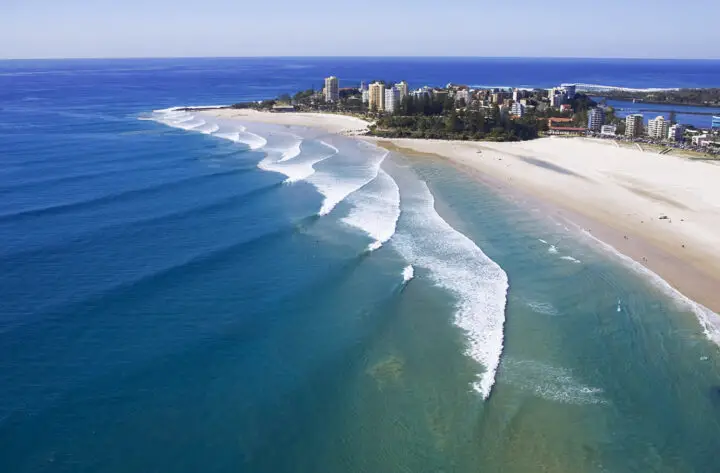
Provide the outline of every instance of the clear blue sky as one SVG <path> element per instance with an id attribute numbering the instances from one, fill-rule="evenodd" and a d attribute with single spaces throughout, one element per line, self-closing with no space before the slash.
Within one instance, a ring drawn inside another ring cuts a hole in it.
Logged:
<path id="1" fill-rule="evenodd" d="M 671 0 L 620 0 L 545 2 L 534 0 L 414 0 L 337 0 L 0 0 L 0 58 L 77 57 L 254 56 L 284 55 L 449 56 L 632 57 L 670 58 L 720 58 L 720 38 L 716 21 L 720 16 L 720 0 L 696 0 L 690 3 Z"/>

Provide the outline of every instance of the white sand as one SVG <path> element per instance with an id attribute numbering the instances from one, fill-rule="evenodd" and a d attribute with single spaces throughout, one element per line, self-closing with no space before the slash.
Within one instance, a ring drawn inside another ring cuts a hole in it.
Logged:
<path id="1" fill-rule="evenodd" d="M 526 142 L 501 143 L 400 139 L 376 139 L 377 143 L 390 149 L 443 157 L 450 160 L 481 179 L 488 179 L 508 189 L 517 191 L 586 229 L 593 235 L 655 272 L 688 297 L 720 313 L 720 164 L 617 147 L 612 142 L 589 139 L 546 138 Z M 256 122 L 319 128 L 331 133 L 358 134 L 370 124 L 358 118 L 332 114 L 310 113 L 276 113 L 226 109 L 202 112 L 246 122 Z"/>
<path id="2" fill-rule="evenodd" d="M 587 229 L 594 235 L 657 273 L 689 297 L 706 305 L 716 311 L 720 311 L 720 193 L 720 165 L 708 162 L 617 147 L 611 142 L 588 139 L 546 138 L 527 142 L 499 143 L 400 139 L 382 140 L 402 149 L 439 155 L 494 180 L 562 210 L 565 216 Z"/>
<path id="3" fill-rule="evenodd" d="M 275 113 L 244 109 L 218 109 L 200 112 L 210 114 L 217 117 L 235 119 L 246 122 L 266 123 L 282 125 L 318 128 L 331 133 L 351 135 L 364 133 L 370 123 L 359 118 L 344 115 L 324 113 L 284 112 Z"/>

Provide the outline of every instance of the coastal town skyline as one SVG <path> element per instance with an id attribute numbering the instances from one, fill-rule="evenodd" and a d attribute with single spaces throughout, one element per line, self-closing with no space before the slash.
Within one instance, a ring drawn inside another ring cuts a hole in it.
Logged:
<path id="1" fill-rule="evenodd" d="M 340 104 L 342 89 L 345 102 L 360 100 L 370 113 L 393 115 L 402 113 L 404 100 L 424 100 L 451 101 L 458 111 L 478 110 L 489 116 L 495 108 L 503 120 L 519 120 L 527 113 L 543 113 L 537 120 L 547 118 L 546 134 L 576 136 L 592 135 L 607 138 L 622 137 L 629 140 L 646 139 L 660 143 L 686 144 L 696 149 L 718 149 L 720 145 L 718 134 L 720 127 L 720 116 L 708 116 L 708 126 L 699 128 L 676 122 L 675 112 L 671 111 L 668 119 L 663 114 L 648 116 L 642 113 L 629 113 L 622 117 L 616 117 L 613 108 L 605 103 L 590 102 L 589 107 L 578 111 L 574 101 L 579 97 L 587 98 L 591 92 L 600 95 L 609 90 L 619 91 L 626 90 L 619 87 L 607 87 L 568 83 L 549 88 L 492 87 L 486 88 L 449 83 L 444 87 L 422 86 L 412 90 L 405 80 L 398 82 L 374 81 L 370 83 L 363 81 L 358 85 L 341 88 L 339 78 L 335 75 L 326 78 L 319 94 L 326 104 Z M 644 91 L 654 91 L 649 88 Z"/>

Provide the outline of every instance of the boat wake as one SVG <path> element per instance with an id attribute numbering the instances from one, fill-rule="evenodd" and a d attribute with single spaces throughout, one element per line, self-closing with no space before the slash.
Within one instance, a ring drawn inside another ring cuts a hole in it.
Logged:
<path id="1" fill-rule="evenodd" d="M 456 297 L 455 324 L 466 332 L 468 341 L 466 353 L 485 367 L 472 386 L 486 399 L 490 396 L 503 348 L 503 335 L 508 282 L 506 273 L 471 240 L 448 224 L 435 210 L 433 196 L 425 182 L 418 180 L 401 188 L 404 229 L 393 237 L 392 244 L 409 264 L 427 269 L 430 277 L 436 285 L 448 291 Z"/>

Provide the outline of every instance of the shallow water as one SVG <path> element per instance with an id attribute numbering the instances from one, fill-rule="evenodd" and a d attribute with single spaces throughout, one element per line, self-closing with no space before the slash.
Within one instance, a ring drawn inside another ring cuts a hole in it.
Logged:
<path id="1" fill-rule="evenodd" d="M 188 98 L 188 92 L 166 93 L 158 106 L 128 92 L 124 101 L 102 103 L 98 97 L 127 83 L 119 79 L 74 97 L 47 97 L 44 106 L 18 99 L 10 104 L 0 123 L 4 149 L 0 174 L 0 268 L 0 470 L 16 472 L 263 471 L 674 471 L 705 472 L 717 468 L 720 437 L 720 353 L 705 335 L 691 308 L 589 238 L 549 218 L 530 202 L 512 202 L 446 164 L 390 154 L 364 143 L 307 129 L 220 122 L 204 117 L 151 114 L 151 109 L 194 102 L 217 103 L 222 93 Z"/>

